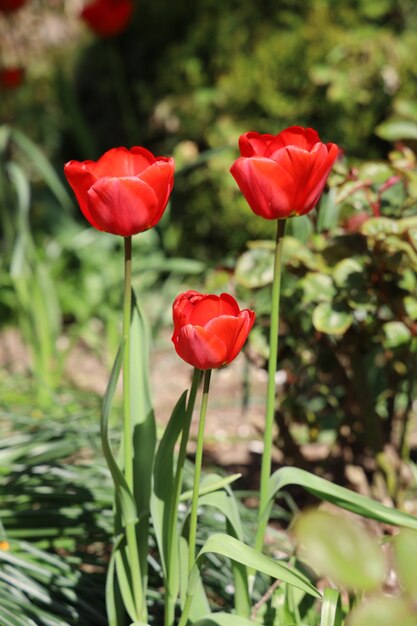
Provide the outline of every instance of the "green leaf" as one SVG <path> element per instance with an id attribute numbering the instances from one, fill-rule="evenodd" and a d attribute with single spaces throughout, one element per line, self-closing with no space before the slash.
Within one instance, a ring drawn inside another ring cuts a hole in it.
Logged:
<path id="1" fill-rule="evenodd" d="M 198 568 L 197 568 L 195 573 L 194 588 L 189 615 L 190 621 L 192 623 L 211 613 L 210 607 Z M 181 608 L 184 609 L 187 599 L 187 594 L 189 581 L 188 572 L 188 544 L 186 538 L 181 535 L 179 544 L 180 552 L 180 600 Z"/>
<path id="2" fill-rule="evenodd" d="M 66 189 L 57 175 L 53 167 L 45 155 L 27 135 L 12 127 L 11 132 L 11 139 L 28 158 L 33 167 L 36 168 L 41 176 L 47 184 L 63 208 L 67 211 L 71 211 L 73 204 L 71 198 Z"/>
<path id="3" fill-rule="evenodd" d="M 153 482 L 153 492 L 151 498 L 151 509 L 154 528 L 163 570 L 166 576 L 167 568 L 169 522 L 174 495 L 173 490 L 174 470 L 174 448 L 183 425 L 186 406 L 187 391 L 184 391 L 176 405 L 159 444 L 155 459 Z M 178 577 L 174 586 L 178 589 Z M 171 568 L 179 565 L 174 564 L 170 563 Z M 178 538 L 174 538 L 174 542 L 178 543 Z M 176 595 L 176 591 L 172 589 L 172 593 Z"/>
<path id="4" fill-rule="evenodd" d="M 115 564 L 116 556 L 122 537 L 119 537 L 114 544 L 107 570 L 106 581 L 106 591 L 105 595 L 106 599 L 106 608 L 109 626 L 119 626 L 124 618 L 125 612 L 122 598 L 115 574 Z"/>
<path id="5" fill-rule="evenodd" d="M 298 242 L 307 243 L 312 235 L 313 229 L 311 219 L 306 215 L 301 215 L 293 218 L 287 221 L 287 229 L 288 235 L 294 237 Z"/>
<path id="6" fill-rule="evenodd" d="M 351 313 L 328 302 L 322 302 L 315 307 L 312 318 L 313 324 L 318 331 L 331 335 L 343 335 L 350 327 L 353 321 L 353 317 Z"/>
<path id="7" fill-rule="evenodd" d="M 351 282 L 352 276 L 363 275 L 363 268 L 361 264 L 355 259 L 348 258 L 342 260 L 335 265 L 333 269 L 333 278 L 337 286 L 341 288 L 346 287 L 348 281 Z"/>
<path id="8" fill-rule="evenodd" d="M 216 612 L 193 623 L 193 626 L 253 626 L 256 622 L 234 614 L 220 612 Z"/>
<path id="9" fill-rule="evenodd" d="M 406 296 L 404 299 L 404 305 L 406 312 L 408 316 L 411 320 L 416 321 L 417 319 L 417 299 L 414 298 L 410 296 Z"/>
<path id="10" fill-rule="evenodd" d="M 201 484 L 199 491 L 199 498 L 204 495 L 223 489 L 227 486 L 239 479 L 243 475 L 239 473 L 240 474 L 235 474 L 225 477 L 221 477 L 216 474 L 207 474 Z M 180 501 L 186 501 L 191 499 L 193 494 L 192 490 L 189 490 L 182 493 L 180 497 Z"/>
<path id="11" fill-rule="evenodd" d="M 397 321 L 391 321 L 383 324 L 383 330 L 384 334 L 383 343 L 384 347 L 389 348 L 396 348 L 408 343 L 411 339 L 412 335 L 410 330 L 403 322 Z"/>
<path id="12" fill-rule="evenodd" d="M 409 597 L 415 602 L 417 602 L 417 532 L 410 530 L 402 530 L 394 539 L 394 552 L 399 578 Z"/>
<path id="13" fill-rule="evenodd" d="M 309 563 L 320 575 L 325 575 L 338 584 L 351 589 L 370 590 L 378 587 L 383 582 L 385 574 L 384 560 L 380 547 L 366 532 L 360 525 L 353 521 L 344 517 L 336 516 L 324 511 L 310 511 L 300 516 L 297 520 L 295 526 L 295 533 L 301 545 L 302 553 L 306 555 Z"/>
<path id="14" fill-rule="evenodd" d="M 307 304 L 312 302 L 316 303 L 325 301 L 326 302 L 331 300 L 335 293 L 335 290 L 332 279 L 329 275 L 316 272 L 309 272 L 301 279 L 299 284 L 303 291 L 303 302 Z"/>
<path id="15" fill-rule="evenodd" d="M 342 626 L 343 621 L 342 616 L 340 593 L 334 589 L 327 588 L 324 590 L 322 606 L 320 626 Z"/>
<path id="16" fill-rule="evenodd" d="M 398 221 L 383 217 L 376 217 L 374 218 L 370 218 L 363 223 L 360 228 L 360 232 L 364 235 L 368 237 L 372 237 L 380 239 L 384 239 L 385 236 L 391 234 L 399 234 L 400 230 L 399 226 Z"/>
<path id="17" fill-rule="evenodd" d="M 235 278 L 238 283 L 248 288 L 258 288 L 272 283 L 273 275 L 273 269 L 274 255 L 273 251 L 268 249 L 259 247 L 248 250 L 239 257 L 236 265 L 235 274 Z"/>
<path id="18" fill-rule="evenodd" d="M 156 440 L 156 425 L 150 392 L 149 373 L 149 334 L 148 329 L 135 297 L 132 292 L 132 313 L 130 339 L 130 377 L 130 389 L 131 415 L 133 430 L 133 471 L 134 483 L 133 492 L 139 520 L 137 527 L 137 537 L 142 579 L 146 589 L 147 570 L 150 504 L 152 490 L 153 468 Z"/>
<path id="19" fill-rule="evenodd" d="M 335 187 L 327 192 L 329 193 L 323 195 L 320 204 L 318 211 L 317 228 L 317 233 L 334 229 L 338 224 L 340 209 L 340 204 L 336 204 L 336 197 L 337 195 Z"/>
<path id="20" fill-rule="evenodd" d="M 315 270 L 321 269 L 321 264 L 318 257 L 312 253 L 310 249 L 305 245 L 301 245 L 299 240 L 286 234 L 284 239 L 282 257 L 284 265 L 289 265 L 292 267 L 307 267 L 308 269 Z"/>
<path id="21" fill-rule="evenodd" d="M 409 140 L 413 140 L 417 139 L 417 123 L 412 121 L 394 117 L 380 124 L 376 127 L 375 132 L 379 137 L 387 141 Z"/>
<path id="22" fill-rule="evenodd" d="M 210 506 L 215 508 L 225 516 L 227 521 L 227 530 L 230 535 L 241 541 L 245 539 L 236 500 L 231 490 L 226 491 L 220 491 L 208 494 L 198 499 L 201 506 Z M 248 575 L 247 568 L 238 562 L 232 560 L 232 569 L 235 586 L 235 608 L 237 614 L 244 617 L 250 613 L 250 605 Z"/>
<path id="23" fill-rule="evenodd" d="M 295 569 L 290 568 L 286 563 L 276 561 L 252 548 L 240 541 L 228 535 L 222 533 L 218 533 L 210 536 L 207 540 L 197 556 L 196 563 L 191 573 L 189 581 L 187 595 L 193 596 L 198 574 L 198 563 L 206 553 L 212 552 L 221 555 L 244 565 L 249 568 L 256 570 L 270 576 L 281 580 L 300 589 L 310 595 L 317 598 L 321 598 L 320 594 L 305 575 Z"/>
<path id="24" fill-rule="evenodd" d="M 373 597 L 354 610 L 349 620 L 349 626 L 393 626 L 393 624 L 397 624 L 401 626 L 417 626 L 417 616 L 415 612 L 403 599 L 392 597 L 380 596 L 382 597 Z"/>
<path id="25" fill-rule="evenodd" d="M 123 512 L 124 520 L 133 523 L 137 521 L 137 517 L 136 506 L 123 474 L 120 469 L 114 456 L 111 448 L 108 433 L 108 422 L 114 395 L 122 366 L 123 358 L 123 351 L 119 348 L 112 370 L 103 400 L 101 420 L 101 437 L 103 452 L 110 470 L 120 502 Z"/>
<path id="26" fill-rule="evenodd" d="M 304 470 L 290 467 L 283 467 L 272 474 L 269 484 L 269 495 L 270 501 L 288 485 L 299 485 L 320 499 L 327 501 L 359 515 L 385 523 L 417 530 L 417 518 L 399 510 L 387 507 L 378 502 L 312 474 Z"/>

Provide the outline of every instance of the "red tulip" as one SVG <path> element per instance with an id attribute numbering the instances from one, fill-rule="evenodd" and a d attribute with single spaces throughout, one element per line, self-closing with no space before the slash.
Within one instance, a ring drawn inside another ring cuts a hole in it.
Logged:
<path id="1" fill-rule="evenodd" d="M 199 369 L 204 370 L 222 367 L 234 360 L 242 348 L 254 323 L 255 313 L 248 309 L 240 310 L 238 303 L 231 295 L 224 293 L 219 296 L 215 295 L 204 295 L 194 291 L 187 291 L 176 298 L 173 305 L 174 332 L 172 338 L 177 353 L 183 360 Z"/>
<path id="2" fill-rule="evenodd" d="M 334 143 L 322 144 L 316 130 L 294 126 L 274 135 L 249 132 L 240 137 L 239 142 L 241 156 L 233 164 L 230 170 L 245 198 L 253 211 L 258 215 L 267 219 L 283 219 L 293 216 L 306 214 L 312 210 L 318 202 L 332 167 L 339 153 L 339 149 Z"/>
<path id="3" fill-rule="evenodd" d="M 80 15 L 80 16 L 97 35 L 104 37 L 112 37 L 117 35 L 123 31 L 127 26 L 133 14 L 134 5 L 132 0 L 95 0 L 85 6 Z"/>
<path id="4" fill-rule="evenodd" d="M 99 230 L 126 237 L 148 230 L 158 223 L 167 205 L 174 181 L 174 159 L 164 157 L 156 157 L 143 147 L 134 147 L 130 150 L 121 147 L 108 150 L 98 161 L 69 161 L 64 168 L 65 175 L 75 194 L 83 214 L 93 227 Z"/>
<path id="5" fill-rule="evenodd" d="M 18 10 L 25 4 L 27 0 L 0 0 L 0 12 L 6 13 L 10 13 L 14 12 Z"/>
<path id="6" fill-rule="evenodd" d="M 8 67 L 0 68 L 0 88 L 7 90 L 12 90 L 18 88 L 22 84 L 25 72 L 23 67 L 17 66 L 15 67 Z"/>

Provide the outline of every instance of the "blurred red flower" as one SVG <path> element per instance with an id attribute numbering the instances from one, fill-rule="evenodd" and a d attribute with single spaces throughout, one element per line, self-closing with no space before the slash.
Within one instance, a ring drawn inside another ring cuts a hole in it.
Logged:
<path id="1" fill-rule="evenodd" d="M 11 13 L 18 10 L 25 4 L 26 4 L 27 0 L 0 0 L 0 12 L 7 13 Z"/>
<path id="2" fill-rule="evenodd" d="M 23 67 L 17 66 L 11 67 L 4 67 L 0 68 L 0 88 L 6 90 L 12 90 L 18 88 L 22 84 L 24 77 L 25 71 Z"/>
<path id="3" fill-rule="evenodd" d="M 339 153 L 339 148 L 333 143 L 324 144 L 320 140 L 318 133 L 314 129 L 292 126 L 275 135 L 247 132 L 239 138 L 240 156 L 233 164 L 230 170 L 245 198 L 253 211 L 258 215 L 267 219 L 283 219 L 293 216 L 306 214 L 314 208 L 319 200 L 331 169 Z"/>
<path id="4" fill-rule="evenodd" d="M 240 310 L 238 303 L 231 295 L 224 293 L 219 296 L 215 295 L 204 295 L 192 290 L 179 295 L 173 303 L 173 310 L 174 330 L 172 338 L 177 354 L 186 362 L 201 370 L 219 368 L 234 360 L 242 348 L 254 323 L 255 313 L 249 309 Z"/>
<path id="5" fill-rule="evenodd" d="M 121 33 L 127 26 L 133 14 L 134 5 L 132 0 L 95 0 L 85 6 L 80 15 L 81 18 L 86 22 L 93 32 L 102 37 L 112 37 Z"/>
<path id="6" fill-rule="evenodd" d="M 98 161 L 70 161 L 64 167 L 65 175 L 75 194 L 83 214 L 93 227 L 99 230 L 126 237 L 142 232 L 155 226 L 160 219 L 167 205 L 174 181 L 174 159 L 165 157 L 156 157 L 143 147 L 134 147 L 129 150 L 123 147 L 111 149 L 102 155 Z"/>

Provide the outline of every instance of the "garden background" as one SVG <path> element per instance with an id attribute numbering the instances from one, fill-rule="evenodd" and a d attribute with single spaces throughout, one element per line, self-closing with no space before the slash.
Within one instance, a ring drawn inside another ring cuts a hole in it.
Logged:
<path id="1" fill-rule="evenodd" d="M 242 356 L 214 377 L 212 414 L 208 420 L 205 463 L 243 474 L 238 484 L 251 528 L 251 504 L 258 481 L 262 439 L 274 225 L 252 214 L 229 172 L 240 134 L 249 130 L 274 134 L 294 124 L 316 128 L 323 142 L 336 142 L 343 150 L 317 212 L 289 221 L 285 246 L 277 384 L 278 401 L 274 462 L 305 468 L 414 514 L 417 509 L 415 370 L 417 343 L 417 169 L 415 152 L 417 136 L 417 5 L 411 0 L 311 0 L 243 2 L 214 0 L 138 2 L 130 23 L 113 37 L 99 37 L 78 17 L 83 5 L 77 0 L 31 0 L 15 11 L 0 11 L 0 291 L 1 523 L 5 543 L 15 542 L 19 559 L 41 566 L 42 574 L 18 561 L 9 563 L 0 576 L 0 605 L 19 607 L 20 615 L 39 624 L 105 624 L 103 579 L 110 548 L 112 494 L 100 448 L 98 418 L 102 396 L 120 338 L 122 286 L 121 240 L 92 230 L 83 218 L 63 177 L 63 164 L 71 159 L 96 159 L 110 147 L 144 145 L 155 154 L 175 156 L 176 178 L 170 205 L 158 227 L 133 239 L 138 258 L 133 279 L 152 329 L 154 347 L 151 357 L 152 382 L 158 422 L 165 424 L 175 401 L 190 382 L 190 372 L 171 348 L 171 303 L 179 291 L 191 288 L 206 292 L 233 291 L 241 304 L 257 310 L 257 323 Z M 289 539 L 285 531 L 295 512 L 313 499 L 290 488 L 276 513 L 272 549 L 280 551 Z M 207 572 L 217 603 L 227 602 L 227 586 L 211 562 Z M 4 70 L 21 69 L 16 82 Z"/>

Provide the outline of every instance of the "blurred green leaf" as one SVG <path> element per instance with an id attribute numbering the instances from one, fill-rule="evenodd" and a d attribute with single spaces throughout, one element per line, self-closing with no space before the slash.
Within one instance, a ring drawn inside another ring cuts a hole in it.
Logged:
<path id="1" fill-rule="evenodd" d="M 410 319 L 414 321 L 417 320 L 417 299 L 410 296 L 406 296 L 404 299 L 404 304 L 406 312 Z"/>
<path id="2" fill-rule="evenodd" d="M 235 274 L 236 281 L 242 285 L 249 288 L 258 288 L 272 283 L 273 273 L 274 251 L 263 248 L 254 248 L 248 250 L 239 257 L 236 265 Z"/>
<path id="3" fill-rule="evenodd" d="M 300 281 L 300 286 L 303 291 L 303 302 L 305 303 L 330 301 L 335 294 L 335 290 L 331 276 L 322 273 L 314 272 L 308 272 Z"/>
<path id="4" fill-rule="evenodd" d="M 403 322 L 397 321 L 391 321 L 384 324 L 383 328 L 384 334 L 383 343 L 384 347 L 389 348 L 396 348 L 401 346 L 407 343 L 411 340 L 411 333 L 407 326 Z"/>
<path id="5" fill-rule="evenodd" d="M 362 276 L 364 267 L 355 259 L 347 258 L 337 263 L 333 269 L 333 278 L 337 286 L 340 288 L 346 287 L 347 280 L 354 275 L 358 275 Z"/>
<path id="6" fill-rule="evenodd" d="M 365 222 L 361 225 L 360 232 L 367 237 L 375 237 L 383 239 L 385 235 L 392 234 L 397 234 L 401 231 L 399 225 L 397 221 L 382 217 L 377 217 L 373 218 L 370 218 Z"/>
<path id="7" fill-rule="evenodd" d="M 356 609 L 352 613 L 348 620 L 348 626 L 392 626 L 396 624 L 403 626 L 417 626 L 417 616 L 415 612 L 403 599 L 391 597 L 374 597 L 366 601 Z"/>
<path id="8" fill-rule="evenodd" d="M 406 120 L 394 117 L 380 124 L 376 127 L 375 132 L 378 136 L 387 141 L 409 140 L 413 140 L 417 139 L 417 123 L 410 120 Z"/>
<path id="9" fill-rule="evenodd" d="M 317 305 L 314 310 L 312 319 L 314 327 L 321 332 L 332 335 L 343 335 L 350 327 L 353 321 L 353 317 L 351 313 L 338 307 L 331 303 L 324 302 Z"/>
<path id="10" fill-rule="evenodd" d="M 295 533 L 301 545 L 302 554 L 307 556 L 309 564 L 321 575 L 325 575 L 337 584 L 355 590 L 370 590 L 379 587 L 385 576 L 385 569 L 383 556 L 380 548 L 373 538 L 357 523 L 347 518 L 330 514 L 324 511 L 311 511 L 300 516 L 297 520 L 295 526 Z"/>
<path id="11" fill-rule="evenodd" d="M 401 583 L 404 587 L 408 596 L 413 602 L 417 602 L 417 532 L 410 530 L 401 530 L 399 534 L 395 536 L 393 540 L 395 560 L 397 566 L 398 574 Z"/>

